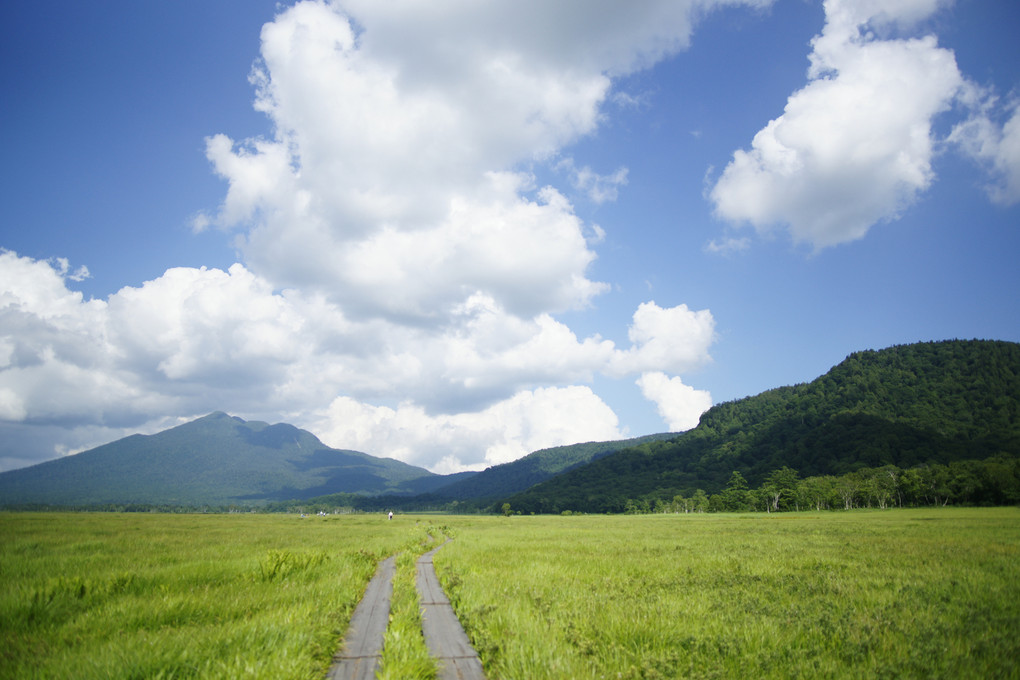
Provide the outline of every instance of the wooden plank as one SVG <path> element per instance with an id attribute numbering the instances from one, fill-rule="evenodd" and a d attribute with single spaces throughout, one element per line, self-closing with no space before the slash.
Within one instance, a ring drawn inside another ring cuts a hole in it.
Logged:
<path id="1" fill-rule="evenodd" d="M 423 634 L 431 655 L 439 661 L 439 680 L 485 680 L 484 672 L 479 658 L 457 617 L 437 577 L 432 558 L 440 546 L 421 556 L 416 565 L 416 580 L 423 612 Z"/>
<path id="2" fill-rule="evenodd" d="M 353 615 L 342 647 L 335 657 L 326 680 L 374 680 L 382 654 L 385 630 L 388 624 L 392 591 L 392 583 L 395 570 L 395 558 L 391 556 L 380 563 Z"/>

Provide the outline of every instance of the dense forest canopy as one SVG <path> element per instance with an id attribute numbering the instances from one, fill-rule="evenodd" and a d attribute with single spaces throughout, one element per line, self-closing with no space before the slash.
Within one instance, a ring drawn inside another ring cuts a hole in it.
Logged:
<path id="1" fill-rule="evenodd" d="M 779 388 L 748 398 L 717 405 L 704 414 L 697 428 L 672 440 L 650 442 L 595 461 L 504 500 L 512 507 L 526 512 L 622 512 L 631 506 L 693 497 L 700 490 L 708 498 L 725 490 L 737 471 L 750 488 L 760 488 L 775 471 L 787 468 L 802 478 L 842 477 L 890 466 L 904 472 L 915 468 L 942 469 L 957 461 L 1005 460 L 1020 455 L 1020 344 L 995 341 L 948 341 L 898 346 L 884 350 L 857 352 L 811 383 Z"/>

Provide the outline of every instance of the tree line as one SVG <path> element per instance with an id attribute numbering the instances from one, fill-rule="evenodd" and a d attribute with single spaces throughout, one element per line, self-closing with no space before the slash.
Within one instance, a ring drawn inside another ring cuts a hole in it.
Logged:
<path id="1" fill-rule="evenodd" d="M 966 506 L 1020 505 L 1020 458 L 999 456 L 980 460 L 955 461 L 948 464 L 931 463 L 904 469 L 891 465 L 861 469 L 841 475 L 821 475 L 801 478 L 796 470 L 786 466 L 770 472 L 760 486 L 752 489 L 740 471 L 733 471 L 727 486 L 718 493 L 710 495 L 699 489 L 689 496 L 679 494 L 666 498 L 653 495 L 623 501 L 623 513 L 647 513 L 738 512 L 782 512 L 808 510 L 849 510 L 861 508 L 915 507 L 957 505 Z"/>

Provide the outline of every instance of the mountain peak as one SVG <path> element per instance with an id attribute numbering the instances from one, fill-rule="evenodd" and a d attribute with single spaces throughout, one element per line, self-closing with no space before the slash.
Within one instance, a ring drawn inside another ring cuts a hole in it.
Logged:
<path id="1" fill-rule="evenodd" d="M 190 422 L 207 421 L 217 421 L 228 420 L 243 424 L 249 422 L 237 416 L 233 416 L 223 411 L 215 411 Z"/>
<path id="2" fill-rule="evenodd" d="M 32 504 L 79 505 L 137 503 L 179 505 L 221 505 L 295 499 L 338 493 L 385 494 L 407 494 L 433 490 L 445 479 L 426 470 L 391 459 L 378 458 L 364 453 L 329 448 L 311 433 L 285 423 L 269 424 L 258 421 L 249 421 L 218 411 L 149 436 L 130 436 L 78 454 L 31 467 L 0 474 L 0 505 Z"/>

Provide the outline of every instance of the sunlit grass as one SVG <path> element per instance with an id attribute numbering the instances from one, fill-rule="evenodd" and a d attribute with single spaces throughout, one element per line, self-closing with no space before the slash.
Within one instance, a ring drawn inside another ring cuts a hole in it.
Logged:
<path id="1" fill-rule="evenodd" d="M 378 560 L 397 551 L 408 539 L 411 521 L 386 521 L 377 516 L 327 517 L 216 515 L 0 514 L 0 638 L 0 678 L 310 678 L 323 676 Z"/>
<path id="2" fill-rule="evenodd" d="M 931 677 L 1017 678 L 1020 665 L 1020 509 L 946 509 L 878 512 L 762 515 L 394 518 L 219 515 L 0 514 L 0 678 L 322 678 L 343 636 L 350 616 L 379 560 L 399 553 L 382 678 L 430 678 L 436 670 L 424 647 L 414 575 L 415 561 L 442 533 L 456 537 L 434 557 L 439 575 L 492 680 L 556 678 Z"/>
<path id="3" fill-rule="evenodd" d="M 437 569 L 491 679 L 607 677 L 616 678 L 1019 677 L 1020 668 L 1020 511 L 1011 508 L 778 515 L 768 516 L 516 517 L 462 525 L 459 538 L 436 556 Z"/>

